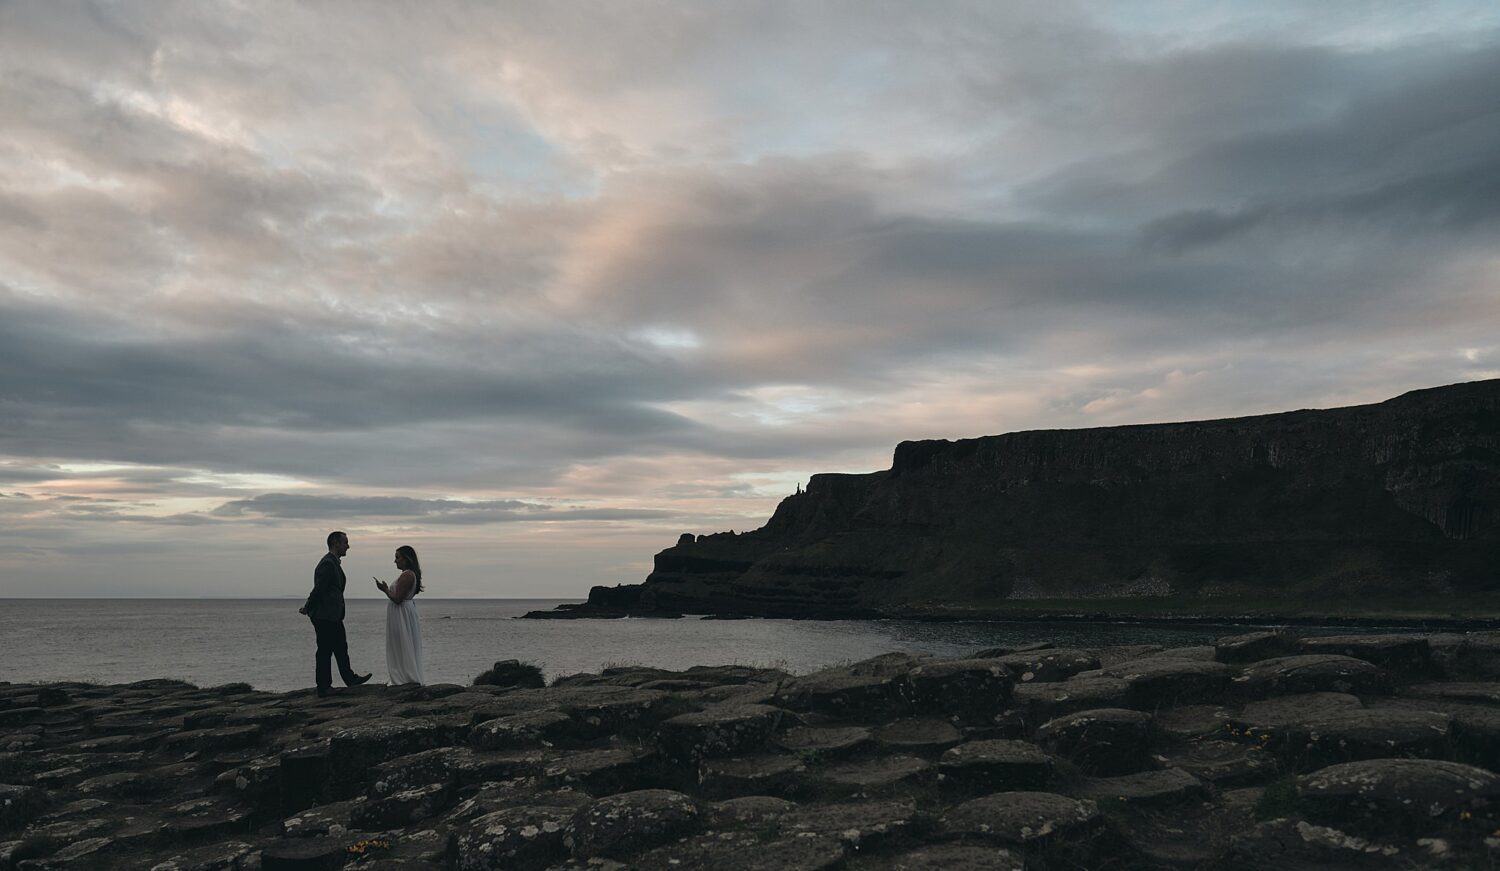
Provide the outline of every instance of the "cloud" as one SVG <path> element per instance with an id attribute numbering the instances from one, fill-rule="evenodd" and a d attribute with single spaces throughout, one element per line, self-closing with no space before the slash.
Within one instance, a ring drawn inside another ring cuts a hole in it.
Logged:
<path id="1" fill-rule="evenodd" d="M 648 509 L 558 507 L 516 500 L 466 501 L 383 496 L 343 497 L 302 494 L 268 493 L 250 498 L 225 502 L 210 513 L 219 518 L 255 516 L 271 518 L 332 520 L 348 517 L 370 520 L 396 519 L 445 524 L 489 523 L 522 521 L 635 520 L 674 517 L 678 512 Z"/>
<path id="2" fill-rule="evenodd" d="M 216 518 L 195 513 L 181 514 L 143 514 L 112 508 L 101 508 L 97 510 L 70 512 L 64 516 L 71 522 L 130 523 L 164 527 L 209 526 L 224 523 Z"/>
<path id="3" fill-rule="evenodd" d="M 227 4 L 0 4 L 0 442 L 0 484 L 30 499 L 0 499 L 35 577 L 72 583 L 37 553 L 134 553 L 131 572 L 161 589 L 150 564 L 206 546 L 182 527 L 199 524 L 242 573 L 289 531 L 326 520 L 441 534 L 479 524 L 509 548 L 494 551 L 572 591 L 646 559 L 658 534 L 763 516 L 809 473 L 878 469 L 901 439 L 1218 416 L 1385 398 L 1410 388 L 1494 375 L 1500 76 L 1500 12 L 1459 2 L 1353 11 L 1296 4 L 1054 3 L 767 3 L 728 7 L 429 4 L 421 9 L 337 2 L 267 11 Z M 581 555 L 604 529 L 615 551 L 547 573 L 561 535 Z"/>
<path id="4" fill-rule="evenodd" d="M 250 513 L 266 516 L 308 518 L 339 517 L 343 516 L 414 517 L 458 511 L 492 511 L 545 510 L 545 507 L 513 500 L 468 503 L 452 500 L 426 500 L 403 497 L 337 497 L 300 494 L 269 493 L 246 499 L 227 502 L 215 509 L 213 513 L 220 516 L 240 516 Z"/>
<path id="5" fill-rule="evenodd" d="M 1147 245 L 1162 246 L 1177 253 L 1197 247 L 1221 243 L 1241 234 L 1264 231 L 1286 234 L 1347 230 L 1365 231 L 1373 225 L 1393 233 L 1454 235 L 1483 232 L 1500 219 L 1496 196 L 1500 192 L 1500 159 L 1490 158 L 1456 171 L 1431 173 L 1349 193 L 1290 198 L 1277 203 L 1259 204 L 1228 212 L 1210 209 L 1173 214 L 1156 220 L 1143 230 Z"/>

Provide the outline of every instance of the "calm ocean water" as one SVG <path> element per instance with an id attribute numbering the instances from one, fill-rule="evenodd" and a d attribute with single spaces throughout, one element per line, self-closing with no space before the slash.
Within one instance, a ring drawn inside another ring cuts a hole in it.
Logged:
<path id="1" fill-rule="evenodd" d="M 955 655 L 986 646 L 1045 640 L 1064 646 L 1142 643 L 1196 644 L 1249 627 L 1168 627 L 1102 624 L 984 623 L 929 623 L 898 621 L 840 621 L 653 619 L 597 620 L 513 620 L 526 611 L 552 608 L 559 600 L 485 600 L 419 599 L 428 683 L 467 683 L 499 658 L 537 662 L 548 676 L 598 670 L 610 664 L 637 664 L 677 669 L 694 665 L 737 664 L 778 667 L 797 673 L 893 651 Z M 0 599 L 0 682 L 82 680 L 115 683 L 162 677 L 181 679 L 203 686 L 242 681 L 264 690 L 281 691 L 312 686 L 314 639 L 308 620 L 296 612 L 301 600 Z M 346 625 L 354 667 L 384 681 L 384 600 L 349 600 Z"/>

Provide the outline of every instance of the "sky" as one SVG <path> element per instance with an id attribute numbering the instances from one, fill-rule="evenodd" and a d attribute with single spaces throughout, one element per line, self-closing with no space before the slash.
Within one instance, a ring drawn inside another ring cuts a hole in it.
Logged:
<path id="1" fill-rule="evenodd" d="M 305 596 L 327 530 L 348 530 L 350 596 L 374 596 L 397 544 L 418 549 L 429 596 L 582 598 L 592 584 L 639 583 L 678 534 L 754 529 L 812 473 L 884 470 L 900 440 L 1212 418 L 1379 401 L 1412 389 L 1500 376 L 1500 11 L 1494 1 L 820 2 L 84 2 L 0 0 L 0 596 Z"/>

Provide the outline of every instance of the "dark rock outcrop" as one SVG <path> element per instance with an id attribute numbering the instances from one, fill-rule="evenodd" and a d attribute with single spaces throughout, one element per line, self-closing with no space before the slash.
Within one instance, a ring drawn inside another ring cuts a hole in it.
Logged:
<path id="1" fill-rule="evenodd" d="M 493 666 L 475 678 L 474 685 L 488 685 L 504 687 L 523 687 L 538 688 L 546 685 L 541 671 L 536 665 L 515 660 L 496 661 Z"/>
<path id="2" fill-rule="evenodd" d="M 1373 405 L 1198 422 L 1024 432 L 955 441 L 902 442 L 889 469 L 869 474 L 815 474 L 804 491 L 783 500 L 765 526 L 751 532 L 685 536 L 655 557 L 655 568 L 643 584 L 593 588 L 586 604 L 536 616 L 568 617 L 663 613 L 824 617 L 1005 615 L 1026 598 L 1074 600 L 1105 613 L 1112 599 L 1171 595 L 1176 601 L 1260 601 L 1270 594 L 1355 606 L 1372 595 L 1439 596 L 1500 589 L 1500 379 L 1416 391 Z"/>

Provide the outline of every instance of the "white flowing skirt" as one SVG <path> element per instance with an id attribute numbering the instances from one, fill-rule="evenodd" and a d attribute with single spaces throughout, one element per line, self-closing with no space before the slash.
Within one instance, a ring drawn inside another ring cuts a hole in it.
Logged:
<path id="1" fill-rule="evenodd" d="M 408 599 L 400 603 L 388 602 L 386 622 L 386 657 L 390 685 L 412 684 L 424 684 L 422 643 L 419 616 L 413 600 Z"/>

